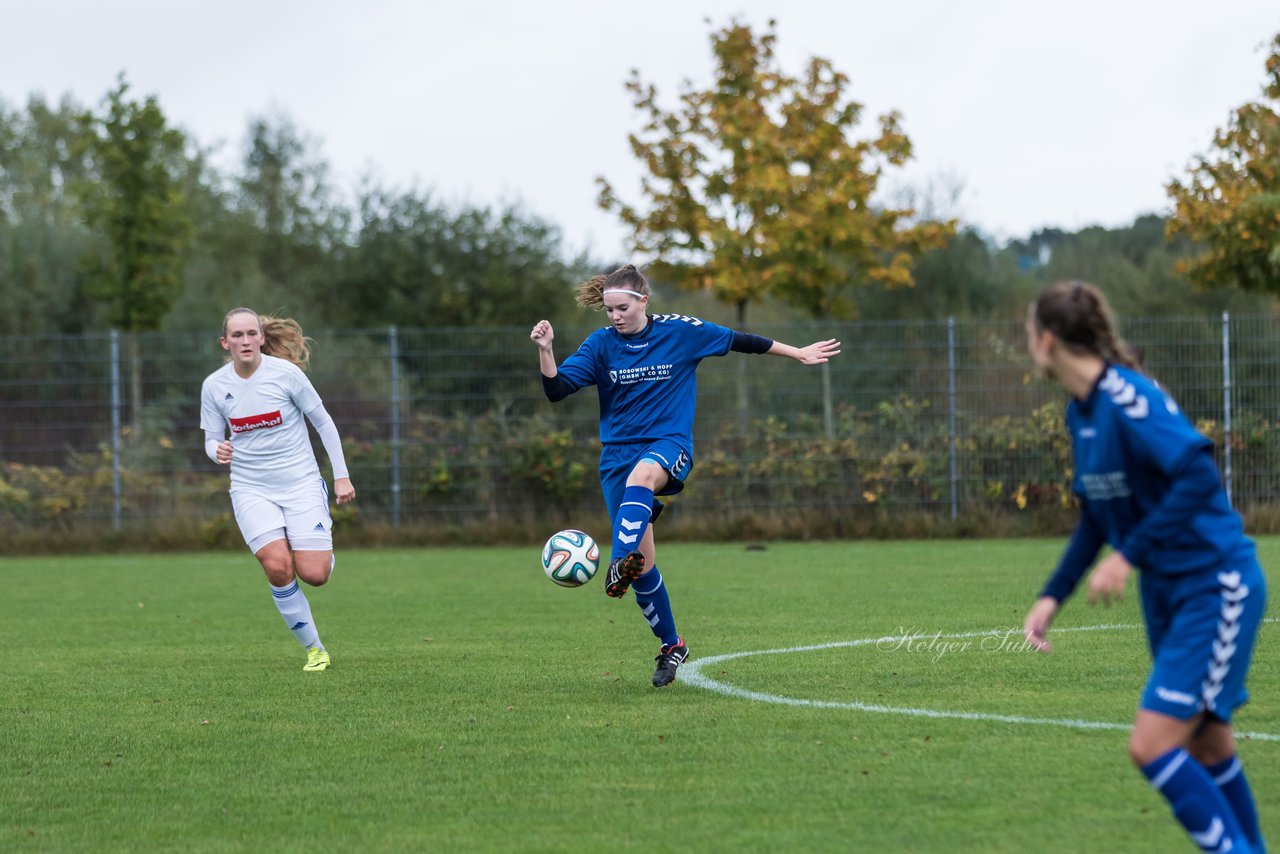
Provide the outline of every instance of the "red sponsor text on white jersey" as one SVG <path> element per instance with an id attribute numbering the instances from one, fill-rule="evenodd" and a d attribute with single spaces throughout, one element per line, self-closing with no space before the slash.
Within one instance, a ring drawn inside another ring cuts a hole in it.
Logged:
<path id="1" fill-rule="evenodd" d="M 266 428 L 280 427 L 283 422 L 282 413 L 278 410 L 272 412 L 259 414 L 240 418 L 228 418 L 232 433 L 241 433 Z"/>

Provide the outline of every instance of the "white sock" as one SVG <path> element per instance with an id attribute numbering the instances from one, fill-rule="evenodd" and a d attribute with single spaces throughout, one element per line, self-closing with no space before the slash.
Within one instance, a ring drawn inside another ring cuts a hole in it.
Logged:
<path id="1" fill-rule="evenodd" d="M 324 649 L 314 625 L 308 600 L 295 579 L 284 587 L 271 586 L 274 601 L 286 624 L 294 636 L 305 649 L 316 647 Z"/>

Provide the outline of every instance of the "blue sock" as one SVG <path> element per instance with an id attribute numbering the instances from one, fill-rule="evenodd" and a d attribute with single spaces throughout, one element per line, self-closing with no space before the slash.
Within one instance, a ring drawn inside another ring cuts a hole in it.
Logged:
<path id="1" fill-rule="evenodd" d="M 1221 762 L 1207 767 L 1206 771 L 1214 780 L 1233 812 L 1242 831 L 1256 849 L 1262 850 L 1262 842 L 1255 801 L 1238 756 L 1233 756 Z"/>
<path id="2" fill-rule="evenodd" d="M 656 565 L 640 576 L 632 585 L 636 601 L 655 636 L 659 638 L 664 645 L 672 645 L 680 642 L 671 608 L 668 593 L 661 575 Z"/>
<path id="3" fill-rule="evenodd" d="M 1174 748 L 1141 769 L 1153 787 L 1167 799 L 1175 816 L 1195 843 L 1205 852 L 1222 851 L 1224 843 L 1230 842 L 1230 849 L 1238 854 L 1252 851 L 1252 846 L 1245 838 L 1231 808 L 1215 783 L 1206 771 L 1184 748 Z"/>
<path id="4" fill-rule="evenodd" d="M 627 486 L 615 518 L 614 534 L 611 552 L 611 561 L 639 549 L 641 541 L 651 518 L 654 495 L 653 491 L 643 486 Z"/>

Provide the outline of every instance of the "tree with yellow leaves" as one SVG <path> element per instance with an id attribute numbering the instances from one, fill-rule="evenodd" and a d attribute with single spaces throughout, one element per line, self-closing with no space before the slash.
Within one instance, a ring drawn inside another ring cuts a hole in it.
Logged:
<path id="1" fill-rule="evenodd" d="M 1280 293 L 1280 75 L 1280 33 L 1270 44 L 1262 99 L 1235 109 L 1226 128 L 1216 131 L 1210 154 L 1195 157 L 1187 179 L 1172 181 L 1167 188 L 1176 208 L 1165 229 L 1170 237 L 1183 233 L 1203 246 L 1204 252 L 1178 262 L 1178 270 L 1188 275 L 1195 284 L 1207 288 L 1234 286 L 1250 291 Z"/>
<path id="2" fill-rule="evenodd" d="M 849 80 L 826 59 L 812 58 L 801 77 L 788 76 L 775 58 L 776 23 L 758 36 L 747 25 L 734 21 L 711 35 L 715 80 L 704 90 L 686 82 L 675 110 L 662 109 L 654 86 L 644 84 L 635 70 L 627 84 L 636 109 L 647 117 L 641 132 L 629 136 L 634 154 L 644 163 L 643 208 L 623 202 L 608 180 L 599 178 L 601 207 L 617 213 L 630 230 L 632 249 L 653 259 L 657 274 L 689 289 L 710 289 L 717 298 L 736 307 L 738 325 L 744 325 L 747 305 L 769 294 L 821 318 L 853 316 L 855 306 L 845 296 L 849 288 L 868 285 L 911 286 L 913 260 L 924 250 L 945 244 L 956 224 L 915 222 L 915 211 L 877 204 L 873 199 L 886 169 L 903 166 L 913 151 L 896 111 L 880 117 L 872 138 L 854 139 L 864 107 L 846 96 Z M 745 383 L 739 397 L 740 413 L 746 408 Z"/>

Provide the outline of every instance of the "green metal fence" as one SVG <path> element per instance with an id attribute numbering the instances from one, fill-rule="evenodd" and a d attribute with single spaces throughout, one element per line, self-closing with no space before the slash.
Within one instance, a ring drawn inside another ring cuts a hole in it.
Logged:
<path id="1" fill-rule="evenodd" d="M 1016 514 L 1038 508 L 1066 508 L 1068 446 L 1061 426 L 1062 390 L 1033 376 L 1020 320 L 820 324 L 751 330 L 797 344 L 834 336 L 844 342 L 843 353 L 825 371 L 783 359 L 736 354 L 706 360 L 699 371 L 694 475 L 672 509 L 685 519 L 712 521 L 804 511 L 834 516 L 902 510 L 955 518 L 974 511 Z M 569 520 L 601 510 L 595 477 L 597 405 L 591 389 L 553 406 L 541 394 L 535 349 L 525 328 L 453 329 L 385 329 L 316 331 L 311 377 L 340 428 L 357 491 L 359 519 L 387 526 L 451 526 L 486 519 L 514 521 Z M 171 519 L 210 524 L 229 518 L 225 473 L 203 456 L 198 399 L 201 380 L 223 362 L 212 335 L 99 335 L 0 339 L 0 521 L 9 527 L 126 528 Z M 1280 419 L 1280 336 L 1272 316 L 1128 319 L 1125 335 L 1142 349 L 1147 368 L 1215 442 L 1232 499 L 1243 509 L 1280 500 L 1280 467 L 1275 428 Z M 563 360 L 592 329 L 557 329 L 557 356 Z"/>

